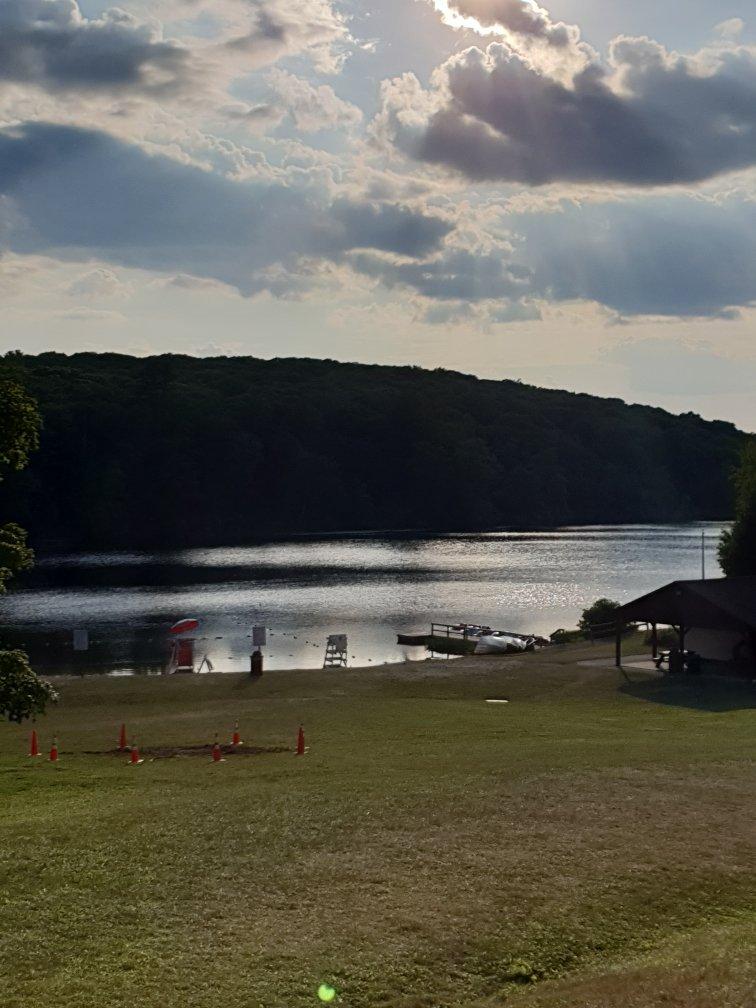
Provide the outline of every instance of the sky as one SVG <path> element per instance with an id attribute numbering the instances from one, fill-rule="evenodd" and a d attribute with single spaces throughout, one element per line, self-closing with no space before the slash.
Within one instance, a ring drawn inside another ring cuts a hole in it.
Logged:
<path id="1" fill-rule="evenodd" d="M 554 0 L 546 7 L 527 0 L 128 0 L 115 7 L 93 0 L 0 0 L 0 349 L 313 357 L 442 368 L 619 398 L 727 420 L 756 432 L 756 5 L 753 0 Z"/>

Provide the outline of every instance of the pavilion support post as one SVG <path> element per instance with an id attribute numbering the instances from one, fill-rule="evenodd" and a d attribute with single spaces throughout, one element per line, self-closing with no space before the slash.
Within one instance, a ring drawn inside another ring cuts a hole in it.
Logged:
<path id="1" fill-rule="evenodd" d="M 615 665 L 618 669 L 622 667 L 622 632 L 623 626 L 618 620 L 615 625 Z"/>
<path id="2" fill-rule="evenodd" d="M 678 638 L 679 636 L 679 649 L 681 653 L 685 651 L 685 641 L 686 631 L 685 627 L 681 622 L 679 629 Z"/>
<path id="3" fill-rule="evenodd" d="M 655 622 L 651 626 L 651 632 L 652 654 L 654 660 L 656 660 L 658 656 L 658 628 Z"/>

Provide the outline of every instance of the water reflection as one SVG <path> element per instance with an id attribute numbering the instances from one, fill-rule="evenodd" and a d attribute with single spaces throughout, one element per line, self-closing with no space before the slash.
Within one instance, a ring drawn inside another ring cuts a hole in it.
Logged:
<path id="1" fill-rule="evenodd" d="M 559 626 L 574 626 L 582 608 L 602 594 L 623 601 L 673 579 L 699 577 L 701 567 L 701 525 L 570 528 L 543 532 L 391 537 L 358 536 L 165 553 L 83 554 L 44 557 L 16 591 L 0 602 L 4 640 L 25 645 L 39 670 L 159 673 L 167 660 L 167 629 L 179 616 L 194 615 L 203 618 L 197 645 L 198 658 L 207 653 L 219 672 L 248 669 L 251 626 L 257 622 L 272 628 L 265 657 L 266 668 L 321 667 L 327 633 L 348 633 L 352 664 L 372 664 L 419 656 L 395 645 L 395 633 L 424 632 L 432 620 L 483 622 L 500 628 L 547 635 Z M 717 576 L 716 544 L 722 525 L 707 525 L 706 558 L 708 575 Z M 90 629 L 90 651 L 73 653 L 71 632 L 79 626 Z"/>

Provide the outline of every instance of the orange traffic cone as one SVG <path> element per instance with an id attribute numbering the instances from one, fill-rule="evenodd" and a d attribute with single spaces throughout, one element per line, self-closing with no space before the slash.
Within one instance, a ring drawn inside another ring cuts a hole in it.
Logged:
<path id="1" fill-rule="evenodd" d="M 237 746 L 242 744 L 240 739 L 239 724 L 236 720 L 232 737 L 232 745 Z"/>
<path id="2" fill-rule="evenodd" d="M 34 728 L 31 733 L 30 741 L 29 756 L 32 757 L 37 757 L 41 754 L 39 752 L 37 734 Z"/>
<path id="3" fill-rule="evenodd" d="M 53 739 L 49 757 L 50 762 L 57 763 L 58 759 L 58 754 L 57 739 L 54 737 Z"/>
<path id="4" fill-rule="evenodd" d="M 303 728 L 301 724 L 298 731 L 296 754 L 301 755 L 305 754 L 305 738 Z"/>
<path id="5" fill-rule="evenodd" d="M 119 745 L 118 747 L 121 752 L 125 752 L 127 748 L 127 742 L 126 727 L 124 723 L 121 724 L 119 739 Z"/>
<path id="6" fill-rule="evenodd" d="M 136 741 L 133 741 L 131 746 L 130 753 L 130 765 L 137 765 L 143 763 L 143 759 L 140 756 L 139 750 Z"/>
<path id="7" fill-rule="evenodd" d="M 216 734 L 214 744 L 212 750 L 212 762 L 221 762 L 221 752 L 219 744 L 217 735 Z"/>

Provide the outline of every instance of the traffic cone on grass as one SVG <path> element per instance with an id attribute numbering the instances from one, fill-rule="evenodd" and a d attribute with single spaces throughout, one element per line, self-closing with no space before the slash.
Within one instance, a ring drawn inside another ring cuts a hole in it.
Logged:
<path id="1" fill-rule="evenodd" d="M 301 724 L 298 731 L 296 754 L 299 755 L 305 755 L 305 738 L 303 728 Z"/>
<path id="2" fill-rule="evenodd" d="M 124 723 L 122 723 L 120 728 L 119 743 L 119 749 L 121 752 L 125 752 L 127 748 L 127 744 L 126 727 Z"/>
<path id="3" fill-rule="evenodd" d="M 57 739 L 54 737 L 53 739 L 49 757 L 50 762 L 54 763 L 58 763 L 58 754 Z"/>
<path id="4" fill-rule="evenodd" d="M 236 720 L 232 737 L 232 745 L 237 746 L 242 744 L 240 737 L 239 724 Z"/>
<path id="5" fill-rule="evenodd" d="M 129 765 L 138 765 L 144 762 L 140 755 L 138 746 L 135 740 L 134 742 L 133 740 L 130 751 L 130 756 Z"/>
<path id="6" fill-rule="evenodd" d="M 215 763 L 222 761 L 221 751 L 217 735 L 216 735 L 212 750 L 212 761 Z"/>
<path id="7" fill-rule="evenodd" d="M 41 754 L 39 752 L 37 734 L 34 728 L 31 733 L 30 741 L 29 756 L 32 757 L 37 757 Z"/>

